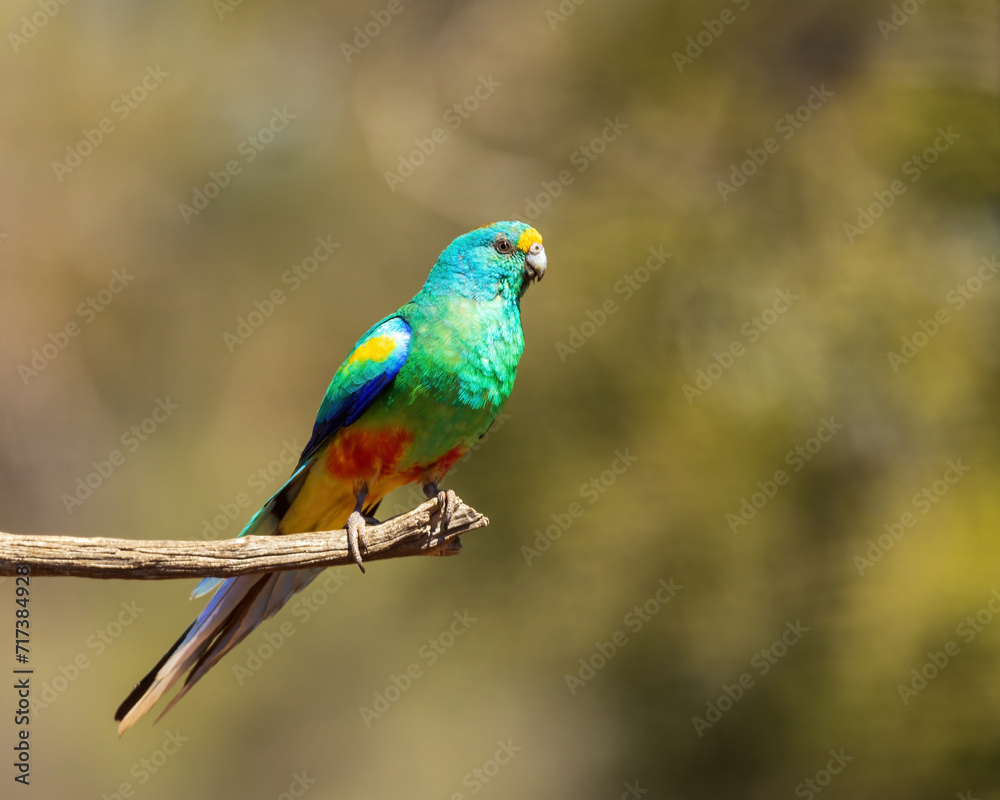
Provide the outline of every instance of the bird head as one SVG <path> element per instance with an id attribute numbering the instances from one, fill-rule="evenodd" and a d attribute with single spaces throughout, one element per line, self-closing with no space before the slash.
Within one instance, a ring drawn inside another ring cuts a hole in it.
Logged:
<path id="1" fill-rule="evenodd" d="M 532 282 L 543 279 L 547 263 L 541 235 L 532 227 L 522 222 L 509 221 L 496 223 L 476 229 L 457 238 L 444 250 L 432 270 L 424 291 L 458 294 L 471 299 L 487 301 L 502 297 L 517 303 Z"/>

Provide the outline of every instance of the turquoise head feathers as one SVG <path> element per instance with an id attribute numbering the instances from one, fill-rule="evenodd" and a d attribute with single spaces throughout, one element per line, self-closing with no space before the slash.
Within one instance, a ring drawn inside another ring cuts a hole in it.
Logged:
<path id="1" fill-rule="evenodd" d="M 532 227 L 522 222 L 508 221 L 495 223 L 477 229 L 458 237 L 443 251 L 428 278 L 423 291 L 426 295 L 446 294 L 462 296 L 472 300 L 487 301 L 500 297 L 517 302 L 534 280 L 540 280 L 545 274 L 546 258 L 541 235 Z"/>

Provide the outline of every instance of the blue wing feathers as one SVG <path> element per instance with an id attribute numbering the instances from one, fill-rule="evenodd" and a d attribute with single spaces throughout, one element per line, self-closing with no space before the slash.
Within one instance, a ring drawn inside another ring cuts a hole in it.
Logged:
<path id="1" fill-rule="evenodd" d="M 304 449 L 299 462 L 300 466 L 311 458 L 336 431 L 354 422 L 368 407 L 374 399 L 397 375 L 405 362 L 409 352 L 411 329 L 408 323 L 397 315 L 385 319 L 371 328 L 355 345 L 355 351 L 375 337 L 389 337 L 395 341 L 396 347 L 380 361 L 367 360 L 351 364 L 350 358 L 338 369 L 321 404 L 310 440 Z"/>

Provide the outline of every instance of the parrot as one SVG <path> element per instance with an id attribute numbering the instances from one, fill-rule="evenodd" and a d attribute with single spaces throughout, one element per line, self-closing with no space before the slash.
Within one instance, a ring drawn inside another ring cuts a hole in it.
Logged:
<path id="1" fill-rule="evenodd" d="M 449 515 L 448 495 L 438 487 L 450 469 L 483 437 L 509 398 L 524 345 L 519 302 L 531 284 L 543 278 L 548 262 L 540 233 L 524 222 L 496 222 L 460 236 L 441 252 L 421 290 L 405 305 L 376 324 L 362 336 L 336 372 L 319 407 L 312 434 L 288 480 L 255 513 L 238 536 L 283 534 L 346 529 L 350 554 L 364 573 L 360 544 L 381 500 L 392 490 L 419 481 L 427 498 L 438 498 L 444 520 Z M 184 684 L 159 716 L 165 714 L 226 654 L 322 572 L 322 567 L 222 578 L 205 578 L 191 594 L 197 598 L 215 591 L 196 619 L 124 700 L 115 713 L 119 736 L 134 724 L 185 674 Z"/>

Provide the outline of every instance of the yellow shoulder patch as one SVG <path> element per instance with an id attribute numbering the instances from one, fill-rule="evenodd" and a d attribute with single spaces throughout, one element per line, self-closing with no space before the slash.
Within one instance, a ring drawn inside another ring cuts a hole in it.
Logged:
<path id="1" fill-rule="evenodd" d="M 369 361 L 382 362 L 393 352 L 397 345 L 396 341 L 391 336 L 376 336 L 366 342 L 355 349 L 348 358 L 347 365 L 353 365 L 359 362 Z"/>
<path id="2" fill-rule="evenodd" d="M 542 244 L 542 238 L 538 231 L 533 228 L 528 228 L 520 237 L 517 243 L 517 248 L 526 254 L 531 246 L 536 243 Z"/>

